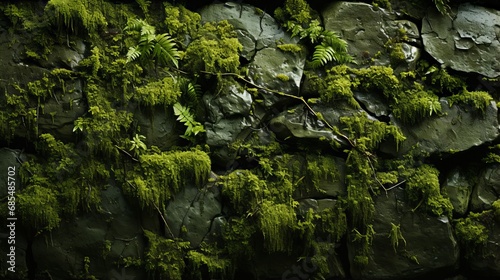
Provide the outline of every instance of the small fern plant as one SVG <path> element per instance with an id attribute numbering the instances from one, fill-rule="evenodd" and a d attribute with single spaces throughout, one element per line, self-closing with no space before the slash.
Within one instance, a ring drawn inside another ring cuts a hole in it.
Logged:
<path id="1" fill-rule="evenodd" d="M 186 127 L 183 138 L 193 141 L 195 136 L 200 133 L 205 132 L 204 126 L 199 122 L 194 119 L 194 115 L 189 109 L 189 108 L 184 106 L 179 103 L 176 103 L 173 105 L 174 113 L 177 117 L 177 121 L 183 123 Z"/>
<path id="2" fill-rule="evenodd" d="M 166 33 L 156 35 L 155 28 L 144 21 L 139 19 L 131 19 L 124 31 L 139 32 L 140 36 L 138 45 L 129 48 L 126 56 L 128 63 L 137 60 L 144 64 L 153 63 L 165 66 L 173 66 L 178 69 L 178 62 L 180 58 L 180 54 L 173 39 Z"/>
<path id="3" fill-rule="evenodd" d="M 325 65 L 330 62 L 335 62 L 339 64 L 343 64 L 353 62 L 353 58 L 348 54 L 347 49 L 347 42 L 339 37 L 337 34 L 331 31 L 324 30 L 320 36 L 318 36 L 321 41 L 321 43 L 315 46 L 315 52 L 314 50 L 311 66 L 315 68 Z"/>

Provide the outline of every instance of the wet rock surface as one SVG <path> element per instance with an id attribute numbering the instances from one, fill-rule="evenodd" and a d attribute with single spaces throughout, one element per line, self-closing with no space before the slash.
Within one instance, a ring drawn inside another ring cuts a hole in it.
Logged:
<path id="1" fill-rule="evenodd" d="M 498 38 L 499 30 L 498 23 L 500 20 L 500 12 L 496 10 L 470 4 L 463 4 L 454 8 L 451 17 L 442 16 L 435 9 L 429 9 L 427 16 L 423 19 L 422 26 L 422 39 L 426 51 L 445 67 L 449 67 L 459 71 L 479 73 L 487 77 L 496 77 L 500 75 L 500 42 Z"/>

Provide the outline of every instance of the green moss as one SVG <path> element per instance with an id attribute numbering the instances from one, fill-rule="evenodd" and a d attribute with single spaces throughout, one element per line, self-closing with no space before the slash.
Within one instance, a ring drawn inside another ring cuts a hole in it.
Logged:
<path id="1" fill-rule="evenodd" d="M 45 230 L 49 231 L 59 226 L 61 219 L 58 212 L 58 202 L 56 193 L 51 189 L 45 188 L 38 185 L 31 185 L 17 195 L 16 205 L 20 216 L 24 225 L 28 226 L 38 232 L 45 231 Z"/>
<path id="2" fill-rule="evenodd" d="M 264 247 L 270 252 L 290 252 L 293 247 L 293 237 L 292 233 L 297 221 L 295 210 L 290 205 L 284 204 L 276 204 L 268 200 L 264 200 L 260 205 L 259 216 L 259 226 L 262 231 L 264 239 Z"/>
<path id="3" fill-rule="evenodd" d="M 393 63 L 396 63 L 401 62 L 406 60 L 406 56 L 404 52 L 402 43 L 394 43 L 390 49 L 390 58 Z"/>
<path id="4" fill-rule="evenodd" d="M 337 163 L 333 157 L 325 156 L 317 156 L 319 157 L 312 156 L 308 156 L 307 159 L 307 177 L 311 182 L 315 190 L 321 190 L 321 182 L 334 182 L 340 180 L 340 171 Z"/>
<path id="5" fill-rule="evenodd" d="M 171 77 L 166 77 L 159 81 L 154 81 L 150 82 L 143 86 L 137 88 L 136 93 L 133 97 L 133 99 L 141 104 L 152 107 L 158 105 L 167 106 L 176 103 L 181 94 L 180 83 Z"/>
<path id="6" fill-rule="evenodd" d="M 444 215 L 451 216 L 453 207 L 449 199 L 443 196 L 440 191 L 439 176 L 438 178 L 439 173 L 437 169 L 429 165 L 423 165 L 413 170 L 408 170 L 406 175 L 408 176 L 406 184 L 408 198 L 412 201 L 417 204 L 416 209 L 422 205 L 423 205 L 425 209 L 437 216 Z"/>
<path id="7" fill-rule="evenodd" d="M 139 156 L 140 166 L 136 166 L 136 172 L 131 173 L 124 187 L 127 194 L 138 198 L 140 205 L 144 208 L 148 208 L 153 210 L 164 209 L 168 201 L 172 196 L 180 191 L 185 185 L 194 183 L 197 187 L 202 187 L 206 182 L 211 169 L 211 161 L 207 154 L 199 150 L 190 151 L 147 154 Z"/>
<path id="8" fill-rule="evenodd" d="M 257 231 L 255 223 L 248 218 L 242 217 L 233 217 L 224 225 L 222 237 L 224 241 L 224 247 L 227 253 L 234 258 L 235 261 L 242 259 L 246 261 L 254 256 L 256 247 L 253 241 L 253 237 Z"/>
<path id="9" fill-rule="evenodd" d="M 182 42 L 185 40 L 185 36 L 195 37 L 197 32 L 201 25 L 201 16 L 197 13 L 191 11 L 180 5 L 178 6 L 174 6 L 167 2 L 165 2 L 165 16 L 166 14 L 165 22 L 168 31 L 172 36 L 176 37 L 177 41 Z"/>
<path id="10" fill-rule="evenodd" d="M 248 210 L 253 209 L 256 205 L 256 203 L 262 200 L 267 190 L 266 182 L 258 178 L 259 177 L 248 170 L 235 170 L 228 175 L 222 178 L 221 183 L 222 188 L 221 190 L 223 195 L 227 197 L 236 213 L 243 214 Z"/>
<path id="11" fill-rule="evenodd" d="M 389 234 L 389 238 L 390 240 L 395 253 L 397 252 L 397 248 L 399 247 L 399 242 L 400 240 L 403 241 L 403 242 L 406 247 L 406 241 L 402 234 L 401 227 L 400 229 L 400 224 L 396 225 L 395 224 L 391 222 L 391 229 Z"/>
<path id="12" fill-rule="evenodd" d="M 199 251 L 190 250 L 187 254 L 187 261 L 189 265 L 193 278 L 203 279 L 203 276 L 201 272 L 205 269 L 208 270 L 208 274 L 212 277 L 222 277 L 230 275 L 232 271 L 231 270 L 232 260 L 223 257 L 218 255 L 219 251 L 221 251 L 217 249 L 203 244 Z"/>
<path id="13" fill-rule="evenodd" d="M 187 48 L 184 60 L 186 61 L 186 68 L 193 73 L 198 73 L 201 71 L 206 71 L 215 73 L 220 72 L 238 72 L 239 64 L 239 53 L 243 48 L 237 37 L 233 27 L 229 22 L 225 20 L 217 23 L 206 23 L 200 30 L 196 38 Z"/>
<path id="14" fill-rule="evenodd" d="M 490 104 L 493 99 L 489 93 L 484 91 L 469 91 L 464 89 L 461 93 L 452 96 L 448 98 L 451 107 L 455 103 L 462 104 L 466 104 L 471 106 L 475 109 L 480 111 L 484 113 L 486 109 Z"/>
<path id="15" fill-rule="evenodd" d="M 453 93 L 456 92 L 461 91 L 466 88 L 466 84 L 463 78 L 450 75 L 446 69 L 439 69 L 435 66 L 432 66 L 427 69 L 426 73 L 432 73 L 431 79 L 431 83 L 439 88 L 441 92 Z"/>
<path id="16" fill-rule="evenodd" d="M 464 248 L 466 257 L 471 257 L 483 246 L 485 246 L 488 240 L 489 232 L 484 224 L 480 221 L 482 216 L 488 213 L 470 213 L 468 217 L 458 219 L 455 225 L 455 230 L 457 238 Z"/>
<path id="17" fill-rule="evenodd" d="M 51 22 L 55 23 L 57 27 L 64 28 L 68 31 L 77 33 L 83 29 L 89 34 L 97 34 L 98 30 L 107 26 L 107 23 L 105 15 L 107 11 L 111 8 L 108 2 L 101 0 L 50 0 L 45 7 L 45 13 Z"/>
<path id="18" fill-rule="evenodd" d="M 297 44 L 280 44 L 276 47 L 282 51 L 287 52 L 298 53 L 303 51 L 303 47 Z"/>
<path id="19" fill-rule="evenodd" d="M 144 266 L 147 272 L 153 277 L 157 277 L 160 279 L 164 279 L 181 280 L 186 266 L 184 258 L 189 246 L 189 242 L 178 240 L 166 239 L 150 231 L 144 230 L 144 234 L 148 241 L 148 245 L 145 252 L 144 260 Z"/>
<path id="20" fill-rule="evenodd" d="M 282 73 L 278 74 L 277 73 L 276 78 L 277 78 L 282 81 L 285 82 L 289 81 L 290 77 L 285 74 L 280 74 Z"/>
<path id="21" fill-rule="evenodd" d="M 434 115 L 439 115 L 442 109 L 441 104 L 438 97 L 430 91 L 425 90 L 421 84 L 415 82 L 414 87 L 401 93 L 394 97 L 395 101 L 392 106 L 394 116 L 396 117 L 405 123 L 412 124 L 418 123 L 418 122 L 427 117 Z"/>

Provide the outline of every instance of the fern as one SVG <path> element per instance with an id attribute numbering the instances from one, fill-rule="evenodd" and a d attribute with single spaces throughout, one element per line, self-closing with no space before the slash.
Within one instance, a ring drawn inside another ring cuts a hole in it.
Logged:
<path id="1" fill-rule="evenodd" d="M 157 58 L 157 60 L 160 64 L 167 65 L 171 63 L 178 69 L 178 60 L 180 57 L 179 52 L 178 52 L 174 42 L 169 35 L 165 34 L 160 34 L 155 36 L 156 43 L 154 46 L 153 57 Z"/>
<path id="2" fill-rule="evenodd" d="M 183 137 L 187 139 L 192 139 L 193 134 L 195 137 L 198 133 L 205 132 L 205 130 L 202 124 L 198 122 L 194 119 L 194 115 L 190 112 L 189 108 L 183 106 L 179 103 L 176 103 L 173 105 L 174 113 L 177 117 L 178 116 L 177 120 L 184 124 L 187 127 Z"/>
<path id="3" fill-rule="evenodd" d="M 127 62 L 129 63 L 133 61 L 139 60 L 143 63 L 149 63 L 153 61 L 158 64 L 167 66 L 168 65 L 178 68 L 178 61 L 180 58 L 180 54 L 173 39 L 167 34 L 155 34 L 155 28 L 144 21 L 139 19 L 133 19 L 128 22 L 127 28 L 126 26 L 125 31 L 140 32 L 140 36 L 138 45 L 134 47 L 130 47 L 127 54 Z"/>
<path id="4" fill-rule="evenodd" d="M 340 64 L 348 63 L 353 61 L 352 57 L 347 53 L 347 42 L 337 36 L 334 32 L 328 31 L 324 31 L 320 37 L 322 41 L 321 44 L 315 46 L 315 52 L 314 50 L 311 66 L 315 68 L 325 65 L 330 62 L 336 62 Z"/>

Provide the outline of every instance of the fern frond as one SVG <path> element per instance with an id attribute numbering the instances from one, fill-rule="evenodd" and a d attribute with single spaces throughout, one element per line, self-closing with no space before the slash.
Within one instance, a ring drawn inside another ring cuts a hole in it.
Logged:
<path id="1" fill-rule="evenodd" d="M 140 57 L 141 56 L 141 52 L 135 47 L 130 47 L 128 51 L 126 56 L 127 58 L 127 63 L 134 61 Z"/>
<path id="2" fill-rule="evenodd" d="M 153 53 L 153 57 L 157 59 L 157 62 L 164 65 L 173 64 L 178 69 L 178 59 L 180 58 L 180 54 L 175 46 L 175 42 L 171 39 L 169 35 L 165 34 L 156 35 L 156 42 Z"/>
<path id="3" fill-rule="evenodd" d="M 347 42 L 339 37 L 338 35 L 331 31 L 324 31 L 320 37 L 322 38 L 322 43 L 315 46 L 315 50 L 313 54 L 312 62 L 311 64 L 314 68 L 322 66 L 330 62 L 336 62 L 340 64 L 348 63 L 353 61 L 352 57 L 347 53 Z"/>
<path id="4" fill-rule="evenodd" d="M 135 19 L 129 19 L 129 20 L 126 27 L 125 26 L 124 31 L 141 31 L 141 30 L 144 25 L 149 25 L 143 20 L 137 19 L 133 18 Z"/>
<path id="5" fill-rule="evenodd" d="M 194 115 L 190 112 L 189 108 L 185 107 L 179 103 L 176 103 L 173 105 L 174 113 L 177 117 L 178 116 L 177 120 L 182 123 L 186 126 L 186 130 L 184 134 L 187 137 L 194 135 L 196 135 L 201 132 L 205 132 L 205 130 L 202 124 L 198 122 L 194 119 Z"/>

